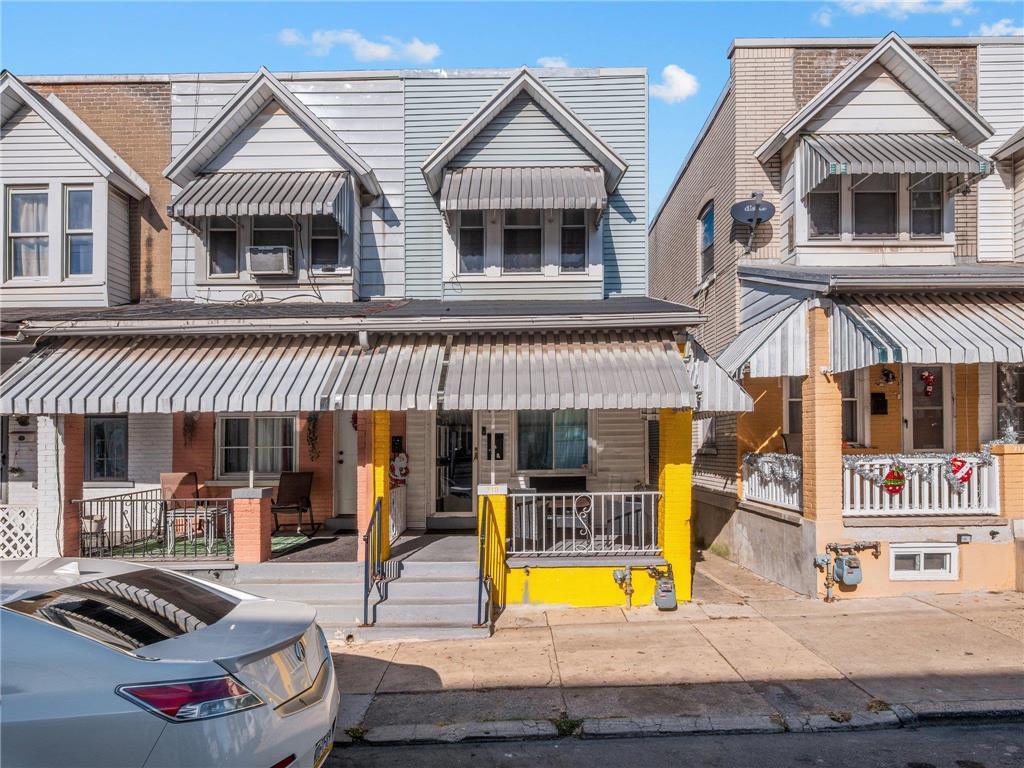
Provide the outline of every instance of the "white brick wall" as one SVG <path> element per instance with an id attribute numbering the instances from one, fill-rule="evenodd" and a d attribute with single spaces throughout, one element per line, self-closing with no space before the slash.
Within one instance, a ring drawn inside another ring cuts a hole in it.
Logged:
<path id="1" fill-rule="evenodd" d="M 63 416 L 38 416 L 37 420 L 38 468 L 39 477 L 37 492 L 38 520 L 38 557 L 59 556 L 62 548 L 62 519 L 63 469 L 64 463 Z"/>
<path id="2" fill-rule="evenodd" d="M 36 421 L 34 417 L 30 417 L 28 424 L 23 426 L 18 423 L 13 415 L 9 420 L 8 435 L 8 452 L 11 471 L 9 478 L 7 500 L 11 506 L 37 506 L 37 497 L 36 484 L 38 475 L 37 460 L 37 444 Z M 15 473 L 15 468 L 21 472 Z"/>
<path id="3" fill-rule="evenodd" d="M 160 473 L 172 471 L 173 435 L 173 414 L 133 414 L 129 417 L 128 444 L 128 471 L 129 483 L 122 486 L 113 486 L 106 484 L 100 487 L 89 487 L 88 481 L 83 491 L 84 498 L 93 498 L 159 487 Z"/>

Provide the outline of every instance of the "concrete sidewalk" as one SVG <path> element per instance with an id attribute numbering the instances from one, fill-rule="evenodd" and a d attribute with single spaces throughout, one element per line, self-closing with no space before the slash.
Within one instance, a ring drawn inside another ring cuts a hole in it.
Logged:
<path id="1" fill-rule="evenodd" d="M 502 616 L 494 635 L 487 639 L 335 647 L 335 659 L 343 700 L 338 732 L 339 742 L 353 735 L 373 743 L 401 743 L 493 738 L 547 737 L 575 733 L 588 737 L 671 733 L 804 731 L 880 727 L 992 713 L 1005 716 L 1024 715 L 1024 594 L 1009 593 L 842 600 L 834 604 L 803 598 L 709 553 L 696 569 L 694 601 L 669 614 L 648 607 L 633 609 L 510 609 Z"/>

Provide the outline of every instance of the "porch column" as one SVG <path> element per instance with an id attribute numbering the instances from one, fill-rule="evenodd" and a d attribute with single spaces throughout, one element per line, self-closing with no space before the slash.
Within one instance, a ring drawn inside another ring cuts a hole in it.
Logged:
<path id="1" fill-rule="evenodd" d="M 374 411 L 372 415 L 373 420 L 372 437 L 373 493 L 371 503 L 371 514 L 378 498 L 381 500 L 381 515 L 379 523 L 383 529 L 382 558 L 387 559 L 390 555 L 390 479 L 389 475 L 390 461 L 390 413 L 386 411 Z"/>
<path id="2" fill-rule="evenodd" d="M 1015 554 L 1015 587 L 1017 591 L 1024 591 L 1024 444 L 994 444 L 991 453 L 997 457 L 999 475 L 998 490 L 1001 516 L 1009 519 L 1014 540 Z"/>
<path id="3" fill-rule="evenodd" d="M 377 497 L 382 499 L 382 513 L 381 524 L 387 529 L 389 521 L 390 484 L 389 477 L 390 451 L 390 414 L 386 411 L 358 412 L 357 423 L 358 460 L 359 465 L 357 489 L 357 532 L 360 537 L 365 534 L 370 523 Z M 357 549 L 357 560 L 363 560 L 365 552 L 360 538 Z M 389 556 L 389 536 L 385 533 L 385 542 L 382 553 L 385 558 Z"/>
<path id="4" fill-rule="evenodd" d="M 665 559 L 672 567 L 678 599 L 689 601 L 692 596 L 692 430 L 692 411 L 661 409 L 659 419 L 659 488 L 661 495 L 658 523 L 658 541 Z"/>
<path id="5" fill-rule="evenodd" d="M 80 498 L 81 490 L 80 480 L 77 488 L 69 489 L 65 470 L 68 463 L 65 453 L 65 417 L 56 415 L 41 415 L 36 417 L 37 431 L 37 490 L 36 501 L 38 512 L 36 537 L 37 555 L 43 557 L 78 556 L 79 549 L 77 509 L 70 502 L 69 498 Z"/>
<path id="6" fill-rule="evenodd" d="M 483 542 L 478 555 L 478 565 L 481 573 L 490 580 L 490 617 L 484 616 L 479 617 L 484 624 L 493 617 L 495 608 L 503 608 L 507 602 L 506 596 L 508 567 L 506 563 L 507 519 L 507 484 L 477 486 L 478 508 L 478 520 L 477 533 Z"/>
<path id="7" fill-rule="evenodd" d="M 834 376 L 821 372 L 830 369 L 829 319 L 824 308 L 816 307 L 808 311 L 808 374 L 802 386 L 802 413 L 803 515 L 810 520 L 839 522 L 842 518 L 842 433 L 841 415 L 842 403 L 839 385 Z"/>
<path id="8" fill-rule="evenodd" d="M 272 489 L 268 487 L 246 488 L 233 488 L 232 495 L 232 515 L 234 546 L 234 559 L 236 563 L 261 563 L 269 560 L 271 556 L 273 520 L 271 509 L 272 499 Z"/>

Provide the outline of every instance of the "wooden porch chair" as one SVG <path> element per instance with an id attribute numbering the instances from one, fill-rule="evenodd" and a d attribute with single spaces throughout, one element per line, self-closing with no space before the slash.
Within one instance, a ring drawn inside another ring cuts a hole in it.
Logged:
<path id="1" fill-rule="evenodd" d="M 310 536 L 314 536 L 320 526 L 314 522 L 310 497 L 313 476 L 313 472 L 281 472 L 276 497 L 273 501 L 271 509 L 274 519 L 274 534 L 283 526 L 278 516 L 285 515 L 295 515 L 296 534 L 301 534 L 302 517 L 307 515 L 310 528 Z"/>

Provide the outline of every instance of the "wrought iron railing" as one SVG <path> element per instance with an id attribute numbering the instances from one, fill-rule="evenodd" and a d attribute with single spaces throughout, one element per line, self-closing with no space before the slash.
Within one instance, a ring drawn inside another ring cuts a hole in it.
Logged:
<path id="1" fill-rule="evenodd" d="M 656 491 L 629 491 L 625 492 L 564 493 L 516 493 L 509 496 L 510 513 L 508 555 L 551 556 L 659 555 L 661 551 L 658 542 L 658 510 L 661 494 Z"/>
<path id="2" fill-rule="evenodd" d="M 232 511 L 230 499 L 166 499 L 158 488 L 123 494 L 75 501 L 79 511 L 79 540 L 81 556 L 103 558 L 180 560 L 185 559 L 230 559 L 233 555 Z"/>
<path id="3" fill-rule="evenodd" d="M 377 497 L 370 521 L 362 538 L 364 549 L 364 583 L 363 626 L 370 626 L 375 623 L 376 603 L 371 607 L 371 596 L 375 591 L 379 602 L 386 600 L 388 581 L 385 570 L 385 549 L 386 537 L 384 522 L 382 518 L 382 498 Z"/>

